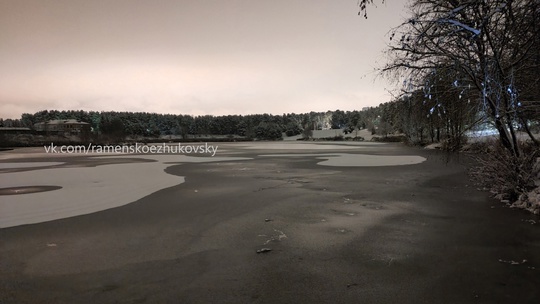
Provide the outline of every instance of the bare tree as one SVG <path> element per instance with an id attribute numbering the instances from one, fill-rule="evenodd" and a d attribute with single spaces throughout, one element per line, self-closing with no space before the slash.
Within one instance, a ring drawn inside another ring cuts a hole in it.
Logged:
<path id="1" fill-rule="evenodd" d="M 464 75 L 468 83 L 479 92 L 478 102 L 493 122 L 499 134 L 502 145 L 516 157 L 520 155 L 520 149 L 517 143 L 516 128 L 520 121 L 519 108 L 522 105 L 519 100 L 520 85 L 526 87 L 517 81 L 524 72 L 537 69 L 538 61 L 533 58 L 536 54 L 532 47 L 537 45 L 540 34 L 538 25 L 540 5 L 538 0 L 473 0 L 469 1 L 415 0 L 410 4 L 411 18 L 392 31 L 390 37 L 391 41 L 388 53 L 390 61 L 382 70 L 383 74 L 389 75 L 404 82 L 411 91 L 423 86 L 422 82 L 429 74 L 438 69 L 453 70 L 460 75 Z"/>
<path id="2" fill-rule="evenodd" d="M 374 4 L 374 0 L 358 0 L 358 2 L 359 10 L 358 15 L 363 15 L 367 20 L 368 16 L 367 13 L 367 9 L 368 5 L 370 5 Z M 381 0 L 381 1 L 383 4 L 385 0 Z"/>

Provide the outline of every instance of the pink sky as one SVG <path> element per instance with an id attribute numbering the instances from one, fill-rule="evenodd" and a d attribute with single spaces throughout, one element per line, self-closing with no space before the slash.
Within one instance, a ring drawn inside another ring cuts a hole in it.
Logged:
<path id="1" fill-rule="evenodd" d="M 203 115 L 270 113 L 275 114 L 333 110 L 352 110 L 389 101 L 392 97 L 385 90 L 393 88 L 383 79 L 375 79 L 374 68 L 384 63 L 383 51 L 388 40 L 386 33 L 404 18 L 404 0 L 391 0 L 370 9 L 368 20 L 358 15 L 357 0 L 275 0 L 271 1 L 239 0 L 186 0 L 182 1 L 104 0 L 0 0 L 0 118 L 19 118 L 22 113 L 33 113 L 43 109 L 138 111 L 165 113 Z"/>

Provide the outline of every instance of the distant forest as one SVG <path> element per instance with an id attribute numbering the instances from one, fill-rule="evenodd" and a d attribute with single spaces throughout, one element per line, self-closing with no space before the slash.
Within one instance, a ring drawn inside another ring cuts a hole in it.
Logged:
<path id="1" fill-rule="evenodd" d="M 74 119 L 91 124 L 92 135 L 112 136 L 116 138 L 156 137 L 170 135 L 182 136 L 183 139 L 216 135 L 270 140 L 282 138 L 284 132 L 287 137 L 302 134 L 309 138 L 309 130 L 332 129 L 343 129 L 346 133 L 366 128 L 374 134 L 384 137 L 401 133 L 410 144 L 422 145 L 437 142 L 443 142 L 449 150 L 457 149 L 466 142 L 465 132 L 475 128 L 489 128 L 493 123 L 487 119 L 482 107 L 471 101 L 480 98 L 475 92 L 452 87 L 440 88 L 440 93 L 426 94 L 423 90 L 419 90 L 396 100 L 358 111 L 333 111 L 298 114 L 293 113 L 280 115 L 262 114 L 213 116 L 209 115 L 199 116 L 148 113 L 144 112 L 113 112 L 44 110 L 33 114 L 23 113 L 20 119 L 0 119 L 0 127 L 25 127 L 32 128 L 36 123 L 59 119 Z M 517 125 L 518 130 L 525 127 L 538 131 L 540 124 L 539 117 L 533 113 L 523 112 L 523 125 Z"/>
<path id="2" fill-rule="evenodd" d="M 0 119 L 0 127 L 25 127 L 32 128 L 36 123 L 59 119 L 74 119 L 89 123 L 93 134 L 114 134 L 135 137 L 156 137 L 164 135 L 178 135 L 184 137 L 202 135 L 235 135 L 248 138 L 271 139 L 281 138 L 284 132 L 288 137 L 300 134 L 306 129 L 312 130 L 323 129 L 347 129 L 364 128 L 378 118 L 378 108 L 370 108 L 363 111 L 343 111 L 313 112 L 302 114 L 289 114 L 277 115 L 265 114 L 213 116 L 209 115 L 199 116 L 149 113 L 145 112 L 122 112 L 68 111 L 46 110 L 31 114 L 25 113 L 18 119 Z"/>

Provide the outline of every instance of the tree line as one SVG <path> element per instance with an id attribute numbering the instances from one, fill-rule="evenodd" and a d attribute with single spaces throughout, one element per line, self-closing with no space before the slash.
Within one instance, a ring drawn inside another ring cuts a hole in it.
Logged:
<path id="1" fill-rule="evenodd" d="M 109 111 L 105 112 L 74 110 L 65 111 L 51 110 L 39 111 L 33 114 L 27 113 L 22 114 L 20 119 L 0 119 L 0 127 L 25 127 L 32 128 L 36 123 L 62 119 L 75 119 L 79 121 L 89 123 L 93 134 L 98 135 L 111 135 L 117 137 L 157 137 L 165 135 L 176 135 L 185 138 L 196 136 L 221 135 L 241 136 L 247 138 L 270 139 L 280 139 L 284 133 L 288 136 L 300 135 L 305 130 L 336 129 L 345 129 L 349 130 L 360 129 L 373 124 L 378 112 L 370 108 L 362 111 L 343 111 L 339 110 L 323 112 L 314 112 L 299 114 L 291 113 L 280 115 L 264 114 L 242 115 L 227 115 L 217 116 L 207 115 L 197 116 L 177 114 L 162 114 L 142 112 L 121 112 Z"/>

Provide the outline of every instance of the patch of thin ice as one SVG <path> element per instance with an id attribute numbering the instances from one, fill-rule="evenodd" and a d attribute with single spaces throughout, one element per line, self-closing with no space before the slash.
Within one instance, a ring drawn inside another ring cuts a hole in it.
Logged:
<path id="1" fill-rule="evenodd" d="M 0 169 L 13 169 L 24 168 L 41 167 L 52 166 L 64 164 L 64 162 L 11 162 L 9 163 L 0 163 Z"/>
<path id="2" fill-rule="evenodd" d="M 318 159 L 326 159 L 316 164 L 326 166 L 349 167 L 365 167 L 386 166 L 409 165 L 418 164 L 424 162 L 426 158 L 419 156 L 402 156 L 404 155 L 391 156 L 371 155 L 361 154 L 335 153 L 337 154 L 282 154 L 260 155 L 262 157 L 314 157 Z"/>

